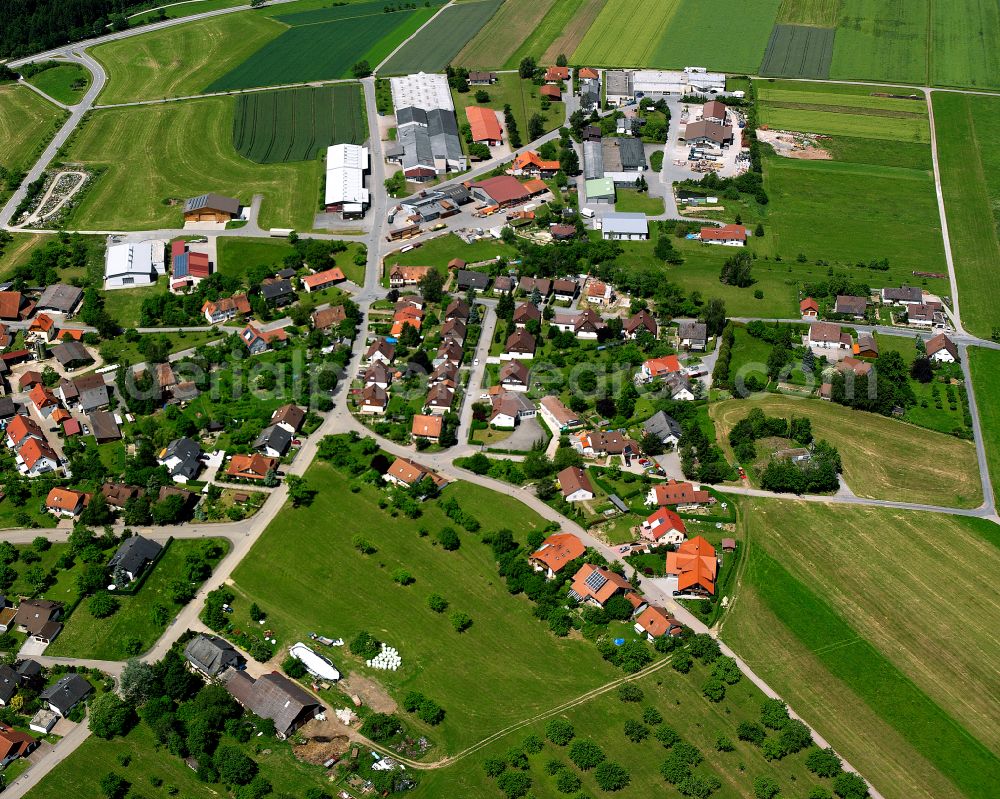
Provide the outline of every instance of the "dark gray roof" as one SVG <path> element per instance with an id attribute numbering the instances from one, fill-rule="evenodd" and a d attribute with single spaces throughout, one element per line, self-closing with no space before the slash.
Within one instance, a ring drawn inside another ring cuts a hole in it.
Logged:
<path id="1" fill-rule="evenodd" d="M 604 74 L 607 93 L 613 95 L 632 95 L 632 88 L 631 73 L 623 70 L 607 70 Z"/>
<path id="2" fill-rule="evenodd" d="M 79 396 L 79 400 L 84 410 L 88 412 L 109 404 L 109 396 L 108 389 L 103 376 L 98 374 L 90 374 L 75 379 L 73 382 Z"/>
<path id="3" fill-rule="evenodd" d="M 275 275 L 280 278 L 287 279 L 296 276 L 296 269 L 289 267 L 287 267 L 280 270 Z"/>
<path id="4" fill-rule="evenodd" d="M 259 717 L 273 719 L 278 734 L 285 735 L 321 706 L 319 702 L 297 684 L 275 672 L 260 677 L 248 685 L 249 678 L 244 679 L 242 674 L 237 674 L 227 685 L 234 697 Z"/>
<path id="5" fill-rule="evenodd" d="M 169 443 L 162 459 L 164 461 L 174 458 L 178 458 L 180 462 L 171 472 L 172 476 L 183 475 L 190 479 L 198 473 L 200 467 L 201 447 L 197 442 L 185 437 Z"/>
<path id="6" fill-rule="evenodd" d="M 20 683 L 20 678 L 17 672 L 8 665 L 4 664 L 0 666 L 0 700 L 6 705 L 16 692 Z"/>
<path id="7" fill-rule="evenodd" d="M 210 676 L 216 676 L 227 668 L 241 668 L 245 661 L 236 649 L 227 641 L 217 636 L 211 635 L 198 635 L 189 642 L 185 648 L 184 653 L 187 660 L 199 670 Z"/>
<path id="8" fill-rule="evenodd" d="M 204 208 L 221 211 L 234 216 L 238 214 L 240 205 L 237 199 L 228 197 L 214 193 L 209 193 L 188 199 L 185 203 L 184 212 L 186 213 Z"/>
<path id="9" fill-rule="evenodd" d="M 442 109 L 433 109 L 427 112 L 428 124 L 428 134 L 431 140 L 432 151 L 435 157 L 446 158 L 450 160 L 459 160 L 464 158 L 460 140 L 457 122 L 454 111 Z"/>
<path id="10" fill-rule="evenodd" d="M 40 675 L 42 671 L 42 665 L 35 660 L 27 659 L 18 662 L 16 670 L 22 683 Z"/>
<path id="11" fill-rule="evenodd" d="M 89 682 L 77 674 L 69 674 L 64 676 L 55 683 L 45 688 L 38 697 L 55 707 L 61 714 L 66 715 L 70 710 L 90 693 L 93 689 Z"/>
<path id="12" fill-rule="evenodd" d="M 458 270 L 457 275 L 457 285 L 459 289 L 465 289 L 472 286 L 478 289 L 485 289 L 489 284 L 489 275 L 483 272 L 471 270 Z"/>
<path id="13" fill-rule="evenodd" d="M 612 137 L 603 139 L 601 145 L 605 172 L 632 171 L 646 167 L 646 162 L 643 145 L 641 139 L 630 137 Z"/>
<path id="14" fill-rule="evenodd" d="M 883 288 L 883 298 L 894 301 L 918 303 L 922 301 L 922 292 L 920 288 L 902 285 L 900 288 Z"/>
<path id="15" fill-rule="evenodd" d="M 134 577 L 138 576 L 146 566 L 156 558 L 162 549 L 161 544 L 137 535 L 128 538 L 122 543 L 108 564 L 110 570 L 120 568 Z"/>
<path id="16" fill-rule="evenodd" d="M 50 310 L 65 313 L 70 313 L 80 301 L 83 295 L 83 290 L 77 287 L 63 284 L 54 284 L 45 288 L 36 306 L 40 310 Z"/>
<path id="17" fill-rule="evenodd" d="M 422 109 L 411 106 L 396 109 L 395 114 L 397 122 L 397 128 L 401 128 L 406 125 L 410 124 L 427 125 L 427 113 Z"/>
<path id="18" fill-rule="evenodd" d="M 53 353 L 55 357 L 63 366 L 67 366 L 78 363 L 91 362 L 94 360 L 83 345 L 83 344 L 77 341 L 68 341 L 53 348 Z"/>
<path id="19" fill-rule="evenodd" d="M 95 411 L 89 414 L 89 418 L 91 430 L 98 442 L 118 440 L 122 438 L 120 430 L 116 421 L 113 415 L 106 411 Z"/>
<path id="20" fill-rule="evenodd" d="M 273 425 L 264 429 L 254 443 L 254 449 L 260 449 L 266 447 L 284 454 L 290 446 L 292 435 L 284 428 L 277 425 Z"/>
<path id="21" fill-rule="evenodd" d="M 281 279 L 263 285 L 261 291 L 265 300 L 271 300 L 286 296 L 294 293 L 291 283 L 288 279 Z"/>
<path id="22" fill-rule="evenodd" d="M 707 324 L 694 321 L 680 321 L 678 324 L 678 337 L 682 339 L 686 339 L 702 341 L 707 341 Z"/>
<path id="23" fill-rule="evenodd" d="M 11 419 L 16 414 L 17 410 L 14 401 L 11 397 L 5 396 L 0 398 L 0 419 Z"/>
<path id="24" fill-rule="evenodd" d="M 660 411 L 643 423 L 645 431 L 654 435 L 661 439 L 665 439 L 671 435 L 675 436 L 679 439 L 681 435 L 681 426 L 674 418 L 668 415 L 664 411 Z"/>
<path id="25" fill-rule="evenodd" d="M 460 184 L 439 188 L 438 193 L 444 197 L 458 204 L 464 204 L 471 202 L 472 198 L 468 188 Z"/>

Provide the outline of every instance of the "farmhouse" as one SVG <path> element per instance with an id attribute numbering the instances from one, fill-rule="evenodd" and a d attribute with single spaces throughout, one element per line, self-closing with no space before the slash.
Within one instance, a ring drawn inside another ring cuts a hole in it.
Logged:
<path id="1" fill-rule="evenodd" d="M 646 505 L 672 506 L 679 511 L 691 510 L 701 506 L 711 504 L 715 501 L 709 491 L 697 488 L 690 482 L 678 482 L 672 479 L 666 482 L 654 485 L 647 494 Z"/>
<path id="2" fill-rule="evenodd" d="M 881 299 L 884 304 L 916 305 L 923 303 L 923 297 L 921 289 L 917 287 L 905 286 L 905 285 L 898 288 L 883 288 L 881 291 Z"/>
<path id="3" fill-rule="evenodd" d="M 722 147 L 726 147 L 733 144 L 734 140 L 733 127 L 706 120 L 699 120 L 687 123 L 681 139 L 690 144 L 704 144 Z"/>
<path id="4" fill-rule="evenodd" d="M 109 405 L 110 399 L 108 388 L 103 375 L 92 373 L 74 379 L 71 383 L 75 391 L 76 401 L 85 413 L 89 413 Z M 67 394 L 66 383 L 70 381 L 63 381 L 59 389 L 68 405 L 73 403 L 69 401 L 73 393 Z"/>
<path id="5" fill-rule="evenodd" d="M 226 683 L 226 689 L 241 705 L 260 717 L 273 720 L 278 738 L 285 738 L 306 722 L 322 714 L 324 707 L 301 687 L 277 672 L 266 674 L 254 680 L 244 672 L 234 671 Z"/>
<path id="6" fill-rule="evenodd" d="M 718 563 L 714 548 L 700 535 L 681 543 L 676 551 L 667 553 L 666 572 L 668 577 L 676 577 L 677 585 L 674 594 L 704 596 L 714 595 Z"/>
<path id="7" fill-rule="evenodd" d="M 622 576 L 605 568 L 585 563 L 574 576 L 569 593 L 570 597 L 577 602 L 591 604 L 602 607 L 614 596 L 634 592 L 633 586 Z"/>
<path id="8" fill-rule="evenodd" d="M 224 224 L 239 216 L 240 204 L 237 199 L 228 197 L 213 193 L 210 193 L 189 199 L 185 202 L 184 211 L 184 223 L 195 223 L 210 222 Z"/>
<path id="9" fill-rule="evenodd" d="M 473 141 L 485 144 L 489 146 L 499 146 L 502 142 L 502 131 L 496 113 L 493 109 L 479 106 L 468 106 L 465 110 L 470 126 Z"/>
<path id="10" fill-rule="evenodd" d="M 605 215 L 601 220 L 602 238 L 606 240 L 645 240 L 649 238 L 648 222 L 644 213 L 619 212 Z"/>
<path id="11" fill-rule="evenodd" d="M 517 155 L 507 173 L 513 175 L 547 178 L 555 175 L 561 167 L 559 160 L 543 160 L 536 151 L 528 150 Z"/>
<path id="12" fill-rule="evenodd" d="M 190 640 L 184 649 L 184 656 L 190 666 L 205 677 L 214 678 L 229 668 L 239 670 L 244 666 L 246 661 L 229 642 L 217 636 L 208 634 L 200 634 Z"/>
<path id="13" fill-rule="evenodd" d="M 636 618 L 634 628 L 637 633 L 645 633 L 648 640 L 652 641 L 664 635 L 676 636 L 681 634 L 682 626 L 680 622 L 674 618 L 662 607 L 650 605 Z"/>
<path id="14" fill-rule="evenodd" d="M 30 312 L 26 302 L 22 294 L 17 291 L 0 291 L 0 319 L 9 320 L 18 320 L 27 316 Z"/>
<path id="15" fill-rule="evenodd" d="M 926 346 L 926 355 L 932 361 L 939 363 L 953 363 L 958 361 L 959 355 L 957 347 L 945 333 L 939 333 L 927 341 Z"/>
<path id="16" fill-rule="evenodd" d="M 747 230 L 745 226 L 734 224 L 727 224 L 720 227 L 703 227 L 700 231 L 699 238 L 703 243 L 727 246 L 745 246 L 747 239 Z"/>
<path id="17" fill-rule="evenodd" d="M 339 267 L 335 267 L 303 277 L 301 281 L 303 287 L 307 293 L 317 292 L 332 287 L 346 279 L 344 274 Z"/>
<path id="18" fill-rule="evenodd" d="M 557 533 L 547 537 L 535 552 L 529 556 L 529 561 L 536 571 L 544 572 L 547 579 L 552 579 L 569 563 L 584 555 L 587 549 L 577 536 L 569 533 Z"/>
<path id="19" fill-rule="evenodd" d="M 163 547 L 158 543 L 138 535 L 134 535 L 124 540 L 108 563 L 108 570 L 114 575 L 122 573 L 129 583 L 134 582 L 159 556 Z"/>
<path id="20" fill-rule="evenodd" d="M 163 240 L 156 239 L 132 243 L 109 244 L 106 251 L 104 283 L 106 289 L 143 286 L 155 283 L 158 277 L 166 274 L 165 244 Z"/>
<path id="21" fill-rule="evenodd" d="M 840 325 L 827 322 L 817 322 L 810 325 L 807 339 L 809 348 L 818 356 L 834 353 L 834 357 L 852 350 L 852 339 L 849 333 L 843 332 Z"/>
<path id="22" fill-rule="evenodd" d="M 834 310 L 835 314 L 841 314 L 851 316 L 857 319 L 863 319 L 865 315 L 867 304 L 867 298 L 848 295 L 837 295 Z"/>
<path id="23" fill-rule="evenodd" d="M 583 469 L 578 467 L 568 467 L 557 474 L 556 478 L 560 486 L 563 497 L 567 502 L 575 502 L 591 500 L 595 495 L 589 478 Z"/>
<path id="24" fill-rule="evenodd" d="M 679 545 L 686 539 L 686 528 L 682 520 L 676 512 L 666 507 L 661 507 L 649 516 L 640 526 L 640 535 L 642 539 L 658 545 Z"/>
<path id="25" fill-rule="evenodd" d="M 807 297 L 800 302 L 800 315 L 806 319 L 817 319 L 819 308 L 817 301 L 811 297 Z"/>
<path id="26" fill-rule="evenodd" d="M 45 288 L 35 307 L 36 311 L 43 311 L 49 313 L 56 313 L 66 316 L 72 315 L 82 300 L 83 296 L 83 290 L 77 287 L 63 284 L 54 284 Z"/>
<path id="27" fill-rule="evenodd" d="M 342 143 L 328 146 L 326 156 L 326 174 L 324 200 L 324 207 L 327 212 L 340 212 L 346 217 L 358 218 L 363 216 L 370 202 L 369 190 L 364 187 L 364 177 L 369 168 L 369 151 L 367 147 Z"/>

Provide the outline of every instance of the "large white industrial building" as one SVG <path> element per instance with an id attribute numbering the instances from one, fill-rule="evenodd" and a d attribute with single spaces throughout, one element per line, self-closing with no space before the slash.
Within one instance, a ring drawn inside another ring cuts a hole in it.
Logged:
<path id="1" fill-rule="evenodd" d="M 165 242 L 159 238 L 132 243 L 109 243 L 106 253 L 105 282 L 105 289 L 145 286 L 155 283 L 158 276 L 166 274 L 165 251 Z"/>
<path id="2" fill-rule="evenodd" d="M 369 151 L 366 147 L 350 144 L 338 144 L 327 147 L 326 163 L 325 208 L 327 212 L 342 212 L 344 216 L 358 217 L 363 216 L 370 203 L 369 192 L 364 186 L 364 176 L 369 168 Z"/>

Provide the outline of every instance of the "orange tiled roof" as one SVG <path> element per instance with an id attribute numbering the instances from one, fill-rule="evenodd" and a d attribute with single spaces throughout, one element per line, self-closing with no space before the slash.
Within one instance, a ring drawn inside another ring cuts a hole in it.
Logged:
<path id="1" fill-rule="evenodd" d="M 715 549 L 701 536 L 696 536 L 680 545 L 676 551 L 667 554 L 666 567 L 667 574 L 676 574 L 678 579 L 678 590 L 682 591 L 689 588 L 700 588 L 714 595 L 717 564 Z"/>

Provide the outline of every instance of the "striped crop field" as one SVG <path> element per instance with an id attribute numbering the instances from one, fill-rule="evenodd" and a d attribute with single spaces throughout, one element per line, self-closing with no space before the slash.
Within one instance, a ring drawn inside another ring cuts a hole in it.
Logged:
<path id="1" fill-rule="evenodd" d="M 681 0 L 609 0 L 588 31 L 574 53 L 572 59 L 574 63 L 596 66 L 654 66 L 654 56 L 669 24 Z"/>
<path id="2" fill-rule="evenodd" d="M 462 49 L 454 61 L 458 64 L 472 68 L 496 68 L 504 66 L 525 40 L 532 33 L 555 4 L 555 0 L 507 0 L 497 12 Z"/>
<path id="3" fill-rule="evenodd" d="M 388 75 L 403 75 L 421 71 L 428 72 L 442 71 L 488 22 L 501 7 L 503 0 L 477 0 L 447 7 L 412 38 L 381 67 L 380 73 Z"/>
<path id="4" fill-rule="evenodd" d="M 240 154 L 257 163 L 278 163 L 311 160 L 331 144 L 344 143 L 361 144 L 367 137 L 361 106 L 361 93 L 358 84 L 340 84 L 332 86 L 250 93 L 237 96 L 233 127 L 233 145 Z"/>
<path id="5" fill-rule="evenodd" d="M 761 75 L 769 76 L 776 75 L 792 77 L 819 78 L 824 79 L 828 77 L 833 54 L 833 48 L 836 29 L 798 25 L 776 24 L 773 29 L 759 70 Z"/>

